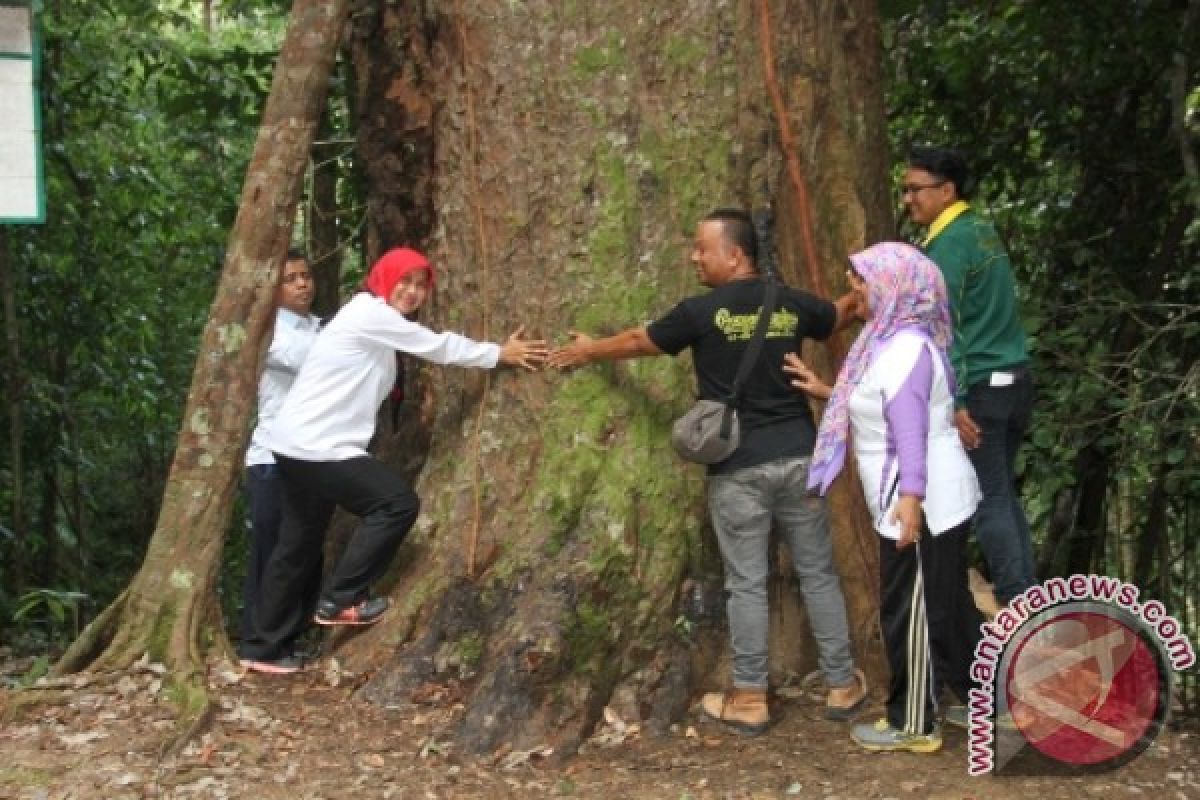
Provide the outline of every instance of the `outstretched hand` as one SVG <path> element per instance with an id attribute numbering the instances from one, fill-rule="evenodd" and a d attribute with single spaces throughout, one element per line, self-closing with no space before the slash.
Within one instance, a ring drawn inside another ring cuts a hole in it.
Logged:
<path id="1" fill-rule="evenodd" d="M 792 387 L 821 399 L 829 399 L 832 389 L 819 378 L 814 371 L 805 364 L 797 354 L 788 352 L 785 356 L 783 369 L 785 373 L 792 377 L 791 383 Z"/>
<path id="2" fill-rule="evenodd" d="M 589 336 L 580 332 L 571 330 L 569 334 L 573 340 L 570 344 L 557 348 L 550 353 L 547 363 L 549 367 L 562 369 L 587 364 L 591 360 L 588 351 L 588 347 L 594 340 Z"/>
<path id="3" fill-rule="evenodd" d="M 524 339 L 524 326 L 519 326 L 508 338 L 501 347 L 499 359 L 500 363 L 511 366 L 518 366 L 530 370 L 534 370 L 547 360 L 548 348 L 545 340 L 536 340 Z"/>

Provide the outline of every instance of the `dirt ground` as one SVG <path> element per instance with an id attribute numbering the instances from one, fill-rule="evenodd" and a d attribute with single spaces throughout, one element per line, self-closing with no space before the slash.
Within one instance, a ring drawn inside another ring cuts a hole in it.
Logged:
<path id="1" fill-rule="evenodd" d="M 448 744 L 459 709 L 450 693 L 433 690 L 404 708 L 383 709 L 352 698 L 357 679 L 328 659 L 299 676 L 251 676 L 221 665 L 210 675 L 219 703 L 206 728 L 176 753 L 163 749 L 176 727 L 170 706 L 164 702 L 160 667 L 147 664 L 122 675 L 73 679 L 69 692 L 46 693 L 47 702 L 0 722 L 0 799 L 27 800 L 178 798 L 313 800 L 320 798 L 479 798 L 538 797 L 693 800 L 735 798 L 895 798 L 992 799 L 1143 798 L 1174 800 L 1200 799 L 1200 735 L 1178 730 L 1165 731 L 1146 753 L 1118 770 L 1094 776 L 1007 775 L 972 778 L 966 772 L 966 733 L 947 727 L 943 751 L 932 755 L 865 753 L 849 741 L 846 724 L 823 720 L 817 691 L 786 691 L 773 702 L 774 725 L 766 735 L 748 740 L 691 715 L 667 736 L 652 738 L 612 714 L 578 755 L 561 763 L 551 751 L 510 752 L 482 761 L 460 759 Z M 877 690 L 862 717 L 873 720 L 881 706 Z"/>

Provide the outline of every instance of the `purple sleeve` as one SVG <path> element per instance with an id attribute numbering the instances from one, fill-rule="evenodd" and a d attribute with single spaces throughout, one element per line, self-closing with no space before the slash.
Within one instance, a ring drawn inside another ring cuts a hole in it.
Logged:
<path id="1" fill-rule="evenodd" d="M 892 398 L 886 402 L 884 409 L 889 447 L 896 453 L 899 473 L 898 493 L 924 497 L 927 477 L 926 457 L 929 422 L 929 402 L 932 384 L 933 368 L 929 347 L 923 346 L 910 372 Z"/>

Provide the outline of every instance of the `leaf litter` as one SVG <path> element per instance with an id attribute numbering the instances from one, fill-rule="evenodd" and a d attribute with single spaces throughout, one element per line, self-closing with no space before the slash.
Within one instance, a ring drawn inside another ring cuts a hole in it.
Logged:
<path id="1" fill-rule="evenodd" d="M 647 736 L 636 716 L 636 703 L 623 702 L 603 709 L 593 734 L 574 758 L 564 758 L 553 743 L 503 751 L 487 759 L 470 759 L 455 749 L 455 734 L 462 721 L 468 688 L 462 684 L 424 685 L 404 707 L 382 708 L 357 700 L 353 692 L 361 680 L 332 658 L 318 668 L 290 677 L 249 675 L 224 661 L 212 663 L 208 677 L 215 710 L 209 727 L 174 755 L 164 755 L 163 744 L 176 730 L 174 713 L 162 691 L 163 665 L 143 661 L 121 674 L 76 676 L 54 682 L 66 701 L 36 706 L 0 725 L 0 800 L 82 800 L 118 798 L 178 798 L 292 800 L 351 797 L 481 799 L 547 797 L 716 800 L 794 797 L 871 799 L 921 796 L 933 800 L 1024 800 L 1069 800 L 1081 796 L 1151 796 L 1166 799 L 1200 797 L 1200 736 L 1168 729 L 1144 755 L 1113 773 L 1083 777 L 1010 776 L 975 779 L 965 775 L 966 743 L 962 731 L 947 731 L 945 749 L 933 755 L 863 753 L 850 742 L 845 725 L 822 718 L 822 689 L 807 678 L 778 692 L 772 704 L 773 725 L 765 735 L 747 740 L 691 712 L 663 736 Z M 880 696 L 863 719 L 881 711 Z"/>

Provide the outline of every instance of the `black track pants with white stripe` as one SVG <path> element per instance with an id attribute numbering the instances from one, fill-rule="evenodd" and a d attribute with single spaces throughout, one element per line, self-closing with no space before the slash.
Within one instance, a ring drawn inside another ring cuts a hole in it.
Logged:
<path id="1" fill-rule="evenodd" d="M 898 551 L 894 540 L 880 537 L 881 626 L 891 674 L 887 704 L 888 721 L 893 727 L 914 734 L 931 732 L 937 715 L 934 687 L 944 685 L 965 702 L 971 683 L 969 672 L 982 621 L 967 584 L 966 544 L 969 522 L 933 537 L 926 528 L 918 544 Z"/>

